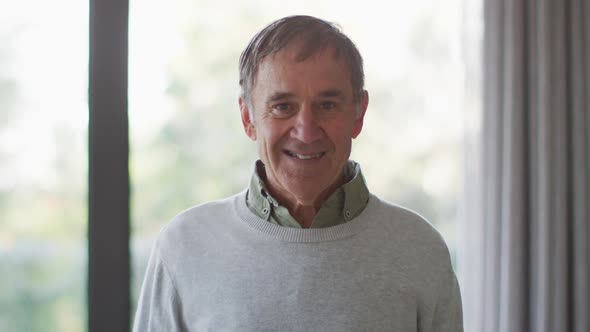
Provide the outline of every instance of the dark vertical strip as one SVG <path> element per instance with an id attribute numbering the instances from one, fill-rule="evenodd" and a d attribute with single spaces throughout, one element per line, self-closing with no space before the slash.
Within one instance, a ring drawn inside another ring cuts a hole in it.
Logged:
<path id="1" fill-rule="evenodd" d="M 482 148 L 483 152 L 482 159 L 483 188 L 482 207 L 484 221 L 483 226 L 483 267 L 482 280 L 484 301 L 480 312 L 482 319 L 480 326 L 480 331 L 497 331 L 499 324 L 499 294 L 498 290 L 500 286 L 500 249 L 501 233 L 500 212 L 502 208 L 501 185 L 503 174 L 502 166 L 503 142 L 502 124 L 504 120 L 502 105 L 504 94 L 502 87 L 505 76 L 505 59 L 503 49 L 505 30 L 505 1 L 484 1 L 484 15 L 483 66 L 484 70 L 483 75 L 483 120 L 482 129 L 483 133 Z"/>
<path id="2" fill-rule="evenodd" d="M 577 42 L 580 67 L 576 70 L 579 80 L 579 93 L 577 101 L 577 115 L 575 124 L 577 129 L 577 166 L 575 174 L 580 174 L 582 179 L 576 178 L 576 197 L 577 201 L 575 217 L 576 257 L 576 267 L 577 271 L 575 288 L 576 294 L 576 300 L 574 308 L 576 315 L 575 332 L 590 331 L 590 325 L 590 207 L 590 75 L 590 20 L 590 3 L 585 0 L 579 0 L 576 7 L 577 19 L 580 29 L 580 36 Z"/>
<path id="3" fill-rule="evenodd" d="M 571 32 L 570 0 L 566 0 L 556 3 L 552 3 L 552 12 L 555 18 L 551 32 L 551 38 L 553 46 L 551 64 L 555 84 L 552 103 L 553 107 L 551 116 L 552 122 L 552 136 L 551 148 L 553 156 L 551 176 L 554 183 L 553 188 L 552 216 L 553 220 L 554 243 L 553 250 L 554 270 L 552 274 L 552 282 L 554 313 L 552 330 L 571 331 L 572 313 L 571 301 L 573 276 L 572 275 L 572 255 L 571 226 L 573 221 L 570 206 L 572 202 L 570 198 L 571 192 L 570 168 L 572 164 L 573 141 L 571 140 L 570 127 L 573 103 L 571 90 L 572 66 L 571 59 L 572 53 Z"/>
<path id="4" fill-rule="evenodd" d="M 576 36 L 575 21 L 571 11 L 573 4 L 569 0 L 564 2 L 564 20 L 565 24 L 564 28 L 565 74 L 565 107 L 565 118 L 566 161 L 565 198 L 566 202 L 565 211 L 567 215 L 565 216 L 567 245 L 566 249 L 567 261 L 566 265 L 567 271 L 566 289 L 565 289 L 568 308 L 566 317 L 567 331 L 574 331 L 575 311 L 570 309 L 575 308 L 575 302 L 574 287 L 575 280 L 574 259 L 575 255 L 574 248 L 574 220 L 575 200 L 572 196 L 574 191 L 573 177 L 575 164 L 574 159 L 573 123 L 575 90 L 573 84 L 574 77 L 573 68 L 575 64 L 574 51 L 574 42 L 572 39 Z"/>
<path id="5" fill-rule="evenodd" d="M 531 46 L 530 21 L 531 9 L 529 5 L 529 0 L 524 0 L 522 3 L 522 16 L 523 44 L 522 58 L 518 61 L 523 64 L 522 68 L 523 82 L 522 93 L 523 105 L 523 118 L 522 135 L 521 139 L 524 145 L 523 152 L 523 172 L 522 176 L 523 196 L 523 212 L 522 216 L 523 220 L 523 243 L 521 247 L 523 251 L 523 267 L 524 275 L 522 279 L 523 297 L 523 302 L 524 307 L 521 311 L 522 315 L 523 313 L 521 331 L 530 330 L 531 326 L 531 264 L 532 257 L 531 252 L 532 215 L 531 212 L 532 208 L 531 181 L 531 150 L 535 146 L 531 140 L 531 118 L 530 114 L 532 111 L 531 88 L 531 73 L 534 69 L 531 68 L 533 61 L 531 61 Z"/>
<path id="6" fill-rule="evenodd" d="M 89 228 L 88 313 L 88 328 L 89 332 L 100 331 L 130 331 L 130 296 L 129 209 L 128 134 L 127 100 L 128 70 L 128 0 L 90 0 L 89 99 Z"/>

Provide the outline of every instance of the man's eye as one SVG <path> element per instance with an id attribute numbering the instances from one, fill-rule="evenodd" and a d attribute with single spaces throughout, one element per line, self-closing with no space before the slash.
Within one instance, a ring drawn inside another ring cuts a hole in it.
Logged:
<path id="1" fill-rule="evenodd" d="M 336 107 L 336 104 L 333 102 L 321 102 L 320 104 L 320 108 L 324 110 L 330 110 Z"/>
<path id="2" fill-rule="evenodd" d="M 289 109 L 289 104 L 285 103 L 280 103 L 282 104 L 278 104 L 274 106 L 274 110 L 275 109 L 279 111 L 285 111 Z"/>
<path id="3" fill-rule="evenodd" d="M 293 108 L 291 104 L 287 103 L 279 103 L 281 104 L 276 104 L 272 106 L 272 113 L 277 114 L 275 115 L 280 115 L 284 116 L 290 114 L 293 110 Z"/>

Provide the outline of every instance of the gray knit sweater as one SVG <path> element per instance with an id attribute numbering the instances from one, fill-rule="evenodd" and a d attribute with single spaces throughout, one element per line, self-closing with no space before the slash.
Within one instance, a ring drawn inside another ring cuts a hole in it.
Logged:
<path id="1" fill-rule="evenodd" d="M 245 192 L 229 198 L 195 207 L 181 213 L 163 229 L 153 249 L 141 293 L 134 325 L 134 331 L 421 331 L 462 331 L 462 319 L 460 293 L 447 248 L 440 235 L 423 219 L 412 212 L 387 203 L 372 195 L 366 208 L 359 216 L 349 222 L 328 228 L 312 229 L 289 228 L 270 223 L 254 215 L 245 204 Z"/>

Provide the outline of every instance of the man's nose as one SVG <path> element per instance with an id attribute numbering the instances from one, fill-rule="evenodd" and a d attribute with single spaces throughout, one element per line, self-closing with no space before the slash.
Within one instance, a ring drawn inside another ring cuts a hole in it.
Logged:
<path id="1" fill-rule="evenodd" d="M 317 115 L 314 111 L 313 106 L 307 105 L 301 108 L 297 113 L 295 119 L 295 123 L 291 131 L 291 137 L 295 138 L 304 143 L 312 143 L 322 138 L 324 133 L 320 123 Z"/>

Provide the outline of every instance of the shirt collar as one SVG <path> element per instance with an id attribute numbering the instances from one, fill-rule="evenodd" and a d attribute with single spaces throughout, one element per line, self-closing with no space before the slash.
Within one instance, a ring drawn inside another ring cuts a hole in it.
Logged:
<path id="1" fill-rule="evenodd" d="M 369 196 L 369 192 L 367 187 L 359 164 L 353 161 L 348 161 L 345 168 L 344 175 L 349 181 L 336 189 L 322 205 L 312 223 L 311 228 L 321 228 L 333 226 L 349 221 L 357 216 L 363 211 L 367 204 Z M 292 217 L 287 208 L 283 206 L 267 191 L 266 186 L 260 175 L 264 173 L 264 165 L 259 159 L 255 164 L 246 200 L 248 206 L 251 211 L 261 218 L 270 222 L 284 226 L 289 227 L 301 228 L 300 224 Z"/>

